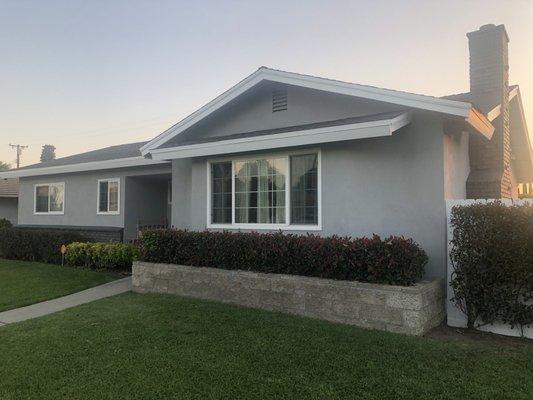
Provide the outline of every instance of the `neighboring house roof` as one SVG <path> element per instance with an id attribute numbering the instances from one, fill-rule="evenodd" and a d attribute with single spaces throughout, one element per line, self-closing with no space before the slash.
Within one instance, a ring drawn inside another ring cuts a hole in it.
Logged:
<path id="1" fill-rule="evenodd" d="M 399 129 L 411 122 L 411 114 L 408 110 L 398 111 L 368 115 L 280 128 L 239 133 L 214 137 L 185 140 L 152 151 L 152 156 L 156 159 L 165 159 L 170 158 L 174 159 L 225 154 L 229 152 L 239 152 L 298 146 L 384 136 L 389 136 Z"/>
<path id="2" fill-rule="evenodd" d="M 0 198 L 17 198 L 19 193 L 19 186 L 18 179 L 0 179 Z"/>
<path id="3" fill-rule="evenodd" d="M 460 101 L 472 103 L 475 107 L 476 106 L 475 102 L 471 93 L 469 91 L 464 93 L 455 94 L 444 96 L 441 98 L 446 99 Z M 501 104 L 494 104 L 492 109 L 487 113 L 487 119 L 491 122 L 499 116 L 501 112 Z M 510 101 L 519 94 L 519 85 L 513 85 L 509 87 L 509 101 Z"/>
<path id="4" fill-rule="evenodd" d="M 141 152 L 145 156 L 151 153 L 155 149 L 159 148 L 170 140 L 256 85 L 263 81 L 270 81 L 351 96 L 389 103 L 411 108 L 437 112 L 464 119 L 478 131 L 490 138 L 493 132 L 494 128 L 482 113 L 474 109 L 471 103 L 416 94 L 362 85 L 284 71 L 261 67 L 255 72 L 201 108 L 159 135 L 141 148 Z"/>
<path id="5" fill-rule="evenodd" d="M 19 168 L 20 170 L 41 168 L 91 162 L 112 160 L 126 158 L 137 157 L 141 157 L 140 148 L 148 142 L 135 142 L 137 143 L 132 143 L 117 145 L 95 150 L 70 156 L 63 157 L 48 161 L 30 165 Z"/>
<path id="6" fill-rule="evenodd" d="M 517 178 L 522 181 L 533 180 L 533 149 L 531 144 L 524 113 L 521 94 L 519 85 L 511 85 L 509 88 L 509 103 L 511 122 L 511 147 L 513 154 L 513 163 L 516 169 Z M 443 98 L 474 103 L 470 92 L 462 93 L 445 96 Z M 487 112 L 487 119 L 492 122 L 501 114 L 501 104 L 494 104 L 492 109 Z"/>
<path id="7" fill-rule="evenodd" d="M 46 175 L 62 173 L 85 171 L 127 167 L 158 164 L 164 163 L 164 162 L 147 159 L 141 156 L 140 147 L 148 142 L 136 142 L 127 144 L 112 146 L 88 152 L 60 158 L 11 170 L 4 172 L 0 172 L 0 178 Z"/>

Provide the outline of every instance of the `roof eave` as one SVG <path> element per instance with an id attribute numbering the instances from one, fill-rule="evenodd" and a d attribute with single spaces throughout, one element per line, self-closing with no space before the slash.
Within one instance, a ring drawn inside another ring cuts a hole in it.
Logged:
<path id="1" fill-rule="evenodd" d="M 154 160 L 165 160 L 195 157 L 217 156 L 235 153 L 240 153 L 271 149 L 286 148 L 361 139 L 376 137 L 389 136 L 399 129 L 405 126 L 411 122 L 411 112 L 405 112 L 393 118 L 375 121 L 304 130 L 297 130 L 289 132 L 235 139 L 224 140 L 165 148 L 155 149 L 151 153 Z"/>
<path id="2" fill-rule="evenodd" d="M 166 164 L 166 161 L 154 160 L 144 158 L 139 156 L 119 159 L 72 164 L 66 165 L 35 168 L 19 169 L 2 172 L 0 172 L 0 179 L 16 178 L 38 176 L 73 173 L 80 172 L 111 169 L 163 164 Z"/>

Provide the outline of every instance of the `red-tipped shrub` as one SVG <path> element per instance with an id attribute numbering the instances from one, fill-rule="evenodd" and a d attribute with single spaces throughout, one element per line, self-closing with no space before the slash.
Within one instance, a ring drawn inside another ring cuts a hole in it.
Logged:
<path id="1" fill-rule="evenodd" d="M 288 274 L 343 280 L 354 280 L 366 282 L 400 285 L 411 285 L 422 278 L 427 260 L 426 254 L 413 240 L 392 236 L 384 240 L 376 235 L 371 238 L 329 237 L 321 237 L 314 235 L 302 235 L 271 233 L 197 232 L 177 230 L 154 230 L 144 232 L 140 242 L 140 260 L 150 262 L 168 263 L 193 266 L 200 266 L 233 270 L 238 269 L 258 272 Z"/>

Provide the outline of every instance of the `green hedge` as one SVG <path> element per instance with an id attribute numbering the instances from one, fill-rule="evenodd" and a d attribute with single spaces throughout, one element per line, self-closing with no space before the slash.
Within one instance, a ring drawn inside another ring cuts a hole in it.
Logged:
<path id="1" fill-rule="evenodd" d="M 0 218 L 0 229 L 12 228 L 13 227 L 12 223 L 8 220 L 4 218 Z"/>
<path id="2" fill-rule="evenodd" d="M 355 239 L 347 237 L 321 237 L 314 235 L 302 235 L 271 233 L 195 232 L 175 230 L 154 230 L 144 232 L 139 242 L 141 251 L 140 259 L 144 261 L 228 269 L 252 270 L 258 272 L 288 274 L 343 280 L 351 280 L 400 285 L 410 285 L 420 280 L 424 274 L 424 267 L 427 261 L 426 253 L 412 240 L 399 237 L 390 237 L 382 240 L 379 236 Z"/>
<path id="3" fill-rule="evenodd" d="M 116 269 L 123 270 L 131 268 L 133 260 L 137 258 L 138 254 L 138 248 L 132 244 L 114 243 L 90 243 L 76 242 L 68 245 L 65 260 L 68 265 L 77 266 L 82 266 L 94 269 Z"/>
<path id="4" fill-rule="evenodd" d="M 455 270 L 452 276 L 451 284 L 455 292 L 453 300 L 467 316 L 469 328 L 482 323 L 486 324 L 501 322 L 522 328 L 533 323 L 533 252 L 533 204 L 507 206 L 498 201 L 489 203 L 464 206 L 457 206 L 452 209 L 451 223 L 453 228 L 452 248 L 450 255 L 453 266 Z"/>
<path id="5" fill-rule="evenodd" d="M 56 231 L 51 231 L 36 229 L 12 228 L 0 228 L 0 256 L 4 258 L 49 263 L 61 263 L 61 256 L 60 249 L 63 244 L 68 244 L 82 239 L 79 234 Z"/>

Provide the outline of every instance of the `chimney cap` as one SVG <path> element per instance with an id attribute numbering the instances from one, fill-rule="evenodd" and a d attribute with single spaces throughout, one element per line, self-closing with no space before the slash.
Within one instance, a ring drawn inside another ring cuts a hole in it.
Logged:
<path id="1" fill-rule="evenodd" d="M 500 31 L 504 34 L 507 41 L 508 43 L 509 41 L 509 37 L 503 24 L 497 25 L 490 23 L 491 24 L 486 24 L 481 26 L 478 30 L 471 32 L 467 33 L 467 37 L 469 37 L 488 34 L 492 33 L 496 31 Z"/>
<path id="2" fill-rule="evenodd" d="M 490 29 L 496 28 L 496 25 L 494 24 L 484 24 L 486 25 L 482 25 L 479 29 L 481 31 L 492 30 Z"/>

